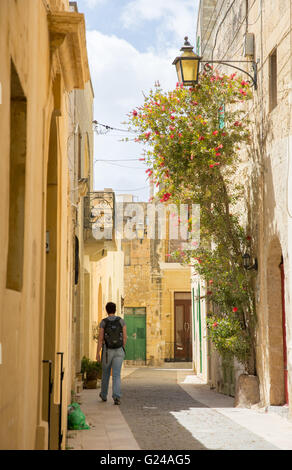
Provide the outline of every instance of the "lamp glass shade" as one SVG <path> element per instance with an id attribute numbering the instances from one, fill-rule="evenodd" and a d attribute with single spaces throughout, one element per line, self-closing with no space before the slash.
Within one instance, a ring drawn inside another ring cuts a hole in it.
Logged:
<path id="1" fill-rule="evenodd" d="M 140 223 L 138 223 L 137 226 L 136 230 L 137 238 L 141 240 L 142 239 L 144 238 L 144 224 Z"/>
<path id="2" fill-rule="evenodd" d="M 182 82 L 185 84 L 190 84 L 197 83 L 198 79 L 199 59 L 198 55 L 197 57 L 193 52 L 191 53 L 184 53 L 181 59 L 182 76 L 183 76 Z"/>
<path id="3" fill-rule="evenodd" d="M 246 268 L 248 268 L 250 264 L 250 255 L 247 253 L 246 252 L 243 256 L 243 266 Z"/>
<path id="4" fill-rule="evenodd" d="M 172 64 L 175 64 L 178 78 L 178 82 L 191 86 L 198 82 L 199 64 L 201 58 L 192 51 L 190 50 L 184 50 L 181 56 L 176 58 Z"/>

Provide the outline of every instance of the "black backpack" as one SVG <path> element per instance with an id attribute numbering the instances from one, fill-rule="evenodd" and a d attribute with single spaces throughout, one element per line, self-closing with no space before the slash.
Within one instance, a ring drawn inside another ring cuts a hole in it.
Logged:
<path id="1" fill-rule="evenodd" d="M 120 317 L 115 318 L 117 319 L 111 320 L 107 318 L 105 320 L 104 335 L 104 339 L 106 346 L 110 349 L 114 349 L 119 348 L 123 346 L 123 331 L 122 326 L 120 322 Z"/>

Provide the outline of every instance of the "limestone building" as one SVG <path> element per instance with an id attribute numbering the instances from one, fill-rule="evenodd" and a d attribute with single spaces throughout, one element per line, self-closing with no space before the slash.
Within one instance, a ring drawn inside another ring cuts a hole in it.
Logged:
<path id="1" fill-rule="evenodd" d="M 145 216 L 143 223 L 143 234 L 139 233 L 138 222 L 136 226 L 136 232 L 131 240 L 123 237 L 122 245 L 124 256 L 124 317 L 127 325 L 128 339 L 126 351 L 126 361 L 131 364 L 161 365 L 165 362 L 181 361 L 192 362 L 192 325 L 191 302 L 190 268 L 173 261 L 169 255 L 173 250 L 167 232 L 165 238 L 155 237 L 151 238 L 149 233 L 151 229 L 150 224 L 147 220 L 147 203 L 136 203 L 127 196 L 124 211 L 126 215 L 128 202 L 132 207 L 139 206 Z M 124 215 L 124 223 L 127 223 L 127 216 Z"/>
<path id="2" fill-rule="evenodd" d="M 1 201 L 0 252 L 1 256 L 0 285 L 1 336 L 0 375 L 0 448 L 5 449 L 53 449 L 64 448 L 67 420 L 67 406 L 71 399 L 71 371 L 72 271 L 74 264 L 73 230 L 70 191 L 68 144 L 68 95 L 74 88 L 83 89 L 90 80 L 87 58 L 84 15 L 70 10 L 68 0 L 2 0 L 0 4 L 0 46 L 1 58 L 0 71 L 1 93 L 0 117 L 1 155 Z"/>
<path id="3" fill-rule="evenodd" d="M 291 54 L 292 40 L 291 26 L 292 22 L 292 9 L 290 0 L 271 2 L 265 0 L 200 0 L 197 30 L 197 52 L 206 60 L 230 60 L 253 61 L 257 63 L 257 89 L 253 90 L 253 100 L 247 104 L 246 114 L 251 120 L 252 142 L 248 149 L 241 150 L 242 160 L 240 177 L 244 179 L 246 191 L 245 223 L 250 230 L 251 236 L 251 256 L 257 259 L 258 265 L 255 282 L 257 321 L 257 351 L 256 366 L 259 379 L 261 403 L 265 405 L 289 405 L 291 415 L 292 373 L 292 321 L 291 298 L 291 264 L 292 256 L 291 229 L 292 225 L 291 194 L 292 175 L 291 170 L 291 96 L 292 58 Z M 253 76 L 252 64 L 239 63 L 233 64 L 242 68 Z M 226 66 L 220 66 L 220 70 L 228 73 L 237 72 Z"/>

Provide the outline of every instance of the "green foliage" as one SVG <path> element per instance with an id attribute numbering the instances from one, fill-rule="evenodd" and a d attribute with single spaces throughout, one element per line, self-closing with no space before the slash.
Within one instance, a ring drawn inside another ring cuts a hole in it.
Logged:
<path id="1" fill-rule="evenodd" d="M 250 352 L 250 341 L 248 335 L 235 315 L 228 315 L 225 317 L 221 316 L 209 316 L 207 319 L 207 324 L 209 335 L 215 347 L 222 356 L 229 355 L 235 356 L 238 360 L 244 364 L 246 363 Z"/>
<path id="2" fill-rule="evenodd" d="M 215 305 L 225 322 L 237 332 L 227 341 L 223 335 L 224 349 L 219 340 L 220 332 L 227 331 L 219 327 L 213 342 L 220 352 L 228 350 L 242 362 L 252 352 L 255 320 L 252 275 L 244 269 L 241 257 L 252 239 L 241 225 L 239 215 L 235 211 L 236 204 L 243 198 L 243 187 L 238 181 L 237 173 L 240 160 L 240 148 L 249 142 L 248 120 L 244 116 L 243 103 L 252 96 L 249 84 L 234 74 L 227 76 L 210 70 L 201 74 L 198 84 L 193 88 L 186 88 L 178 83 L 175 90 L 164 93 L 158 86 L 146 96 L 144 104 L 129 114 L 130 129 L 139 132 L 136 141 L 146 145 L 144 161 L 149 166 L 146 171 L 150 180 L 160 189 L 155 198 L 157 202 L 200 204 L 200 247 L 194 241 L 189 248 L 172 253 L 172 256 L 194 266 L 209 288 L 207 298 Z M 238 345 L 242 336 L 242 345 L 237 349 L 233 343 L 232 337 L 236 337 Z M 250 338 L 249 347 L 246 346 L 246 337 Z"/>
<path id="3" fill-rule="evenodd" d="M 84 356 L 81 361 L 81 371 L 83 375 L 83 377 L 86 376 L 86 379 L 95 378 L 100 376 L 102 371 L 102 366 L 101 362 L 95 361 L 93 361 L 88 358 Z"/>

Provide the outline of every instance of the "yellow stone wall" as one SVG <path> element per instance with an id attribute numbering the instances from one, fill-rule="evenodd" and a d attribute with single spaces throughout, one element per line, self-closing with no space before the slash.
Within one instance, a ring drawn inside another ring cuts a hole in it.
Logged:
<path id="1" fill-rule="evenodd" d="M 82 86 L 82 79 L 89 79 L 85 42 L 83 16 L 74 17 L 81 25 L 79 31 L 74 33 L 64 32 L 67 44 L 58 42 L 51 22 L 54 7 L 63 11 L 62 30 L 67 13 L 68 2 L 33 0 L 12 1 L 4 0 L 0 2 L 0 77 L 2 92 L 2 102 L 0 106 L 0 136 L 1 144 L 0 177 L 1 192 L 0 205 L 1 220 L 0 229 L 0 255 L 2 260 L 0 270 L 0 333 L 1 353 L 0 376 L 0 449 L 46 449 L 48 445 L 47 392 L 48 364 L 41 363 L 45 359 L 52 360 L 54 385 L 52 396 L 51 448 L 58 448 L 58 436 L 60 359 L 56 352 L 64 352 L 63 408 L 62 413 L 63 449 L 65 442 L 68 398 L 70 394 L 70 305 L 72 248 L 69 234 L 72 230 L 68 199 L 68 170 L 67 147 L 68 130 L 67 113 L 67 92 L 71 91 L 68 79 L 63 77 L 70 76 L 71 86 Z M 26 153 L 22 152 L 21 158 L 25 158 L 25 184 L 23 262 L 16 268 L 24 273 L 21 287 L 17 291 L 7 280 L 7 267 L 9 248 L 9 195 L 18 181 L 10 183 L 10 101 L 11 59 L 14 64 L 27 104 Z M 78 66 L 67 53 L 69 42 L 82 59 Z M 50 235 L 50 253 L 46 253 L 46 229 L 52 223 Z M 51 12 L 45 5 L 52 5 Z M 73 17 L 68 16 L 67 25 Z M 52 212 L 46 208 L 55 208 Z M 80 71 L 84 74 L 81 80 Z"/>
<path id="2" fill-rule="evenodd" d="M 174 340 L 174 292 L 190 292 L 190 268 L 183 267 L 176 263 L 165 263 L 166 248 L 167 242 L 164 240 L 148 240 L 146 237 L 141 244 L 139 240 L 127 241 L 123 241 L 123 249 L 125 257 L 125 263 L 127 263 L 127 255 L 129 255 L 130 266 L 125 264 L 124 271 L 125 307 L 146 307 L 146 364 L 151 365 L 159 365 L 163 363 L 165 358 L 169 358 L 169 343 L 173 344 Z"/>

